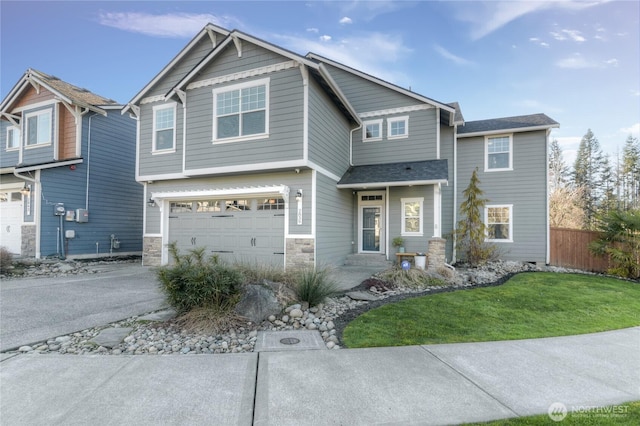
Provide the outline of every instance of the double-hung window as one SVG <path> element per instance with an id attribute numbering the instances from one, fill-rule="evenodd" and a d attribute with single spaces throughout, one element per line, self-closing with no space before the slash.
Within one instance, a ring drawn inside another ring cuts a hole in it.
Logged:
<path id="1" fill-rule="evenodd" d="M 51 110 L 45 110 L 32 113 L 26 115 L 26 146 L 33 146 L 51 144 L 52 134 L 52 127 Z"/>
<path id="2" fill-rule="evenodd" d="M 489 172 L 492 171 L 498 171 L 513 170 L 512 159 L 512 155 L 513 151 L 512 146 L 512 135 L 503 135 L 499 136 L 485 137 L 485 170 Z"/>
<path id="3" fill-rule="evenodd" d="M 382 120 L 377 120 L 367 121 L 363 123 L 363 141 L 368 142 L 380 140 L 382 139 Z"/>
<path id="4" fill-rule="evenodd" d="M 409 116 L 404 116 L 402 117 L 395 117 L 387 119 L 387 139 L 403 138 L 408 137 L 408 126 Z"/>
<path id="5" fill-rule="evenodd" d="M 401 233 L 404 236 L 423 236 L 423 198 L 403 198 L 401 201 L 402 212 L 401 213 L 402 218 Z"/>
<path id="6" fill-rule="evenodd" d="M 176 106 L 175 102 L 170 104 L 160 105 L 153 107 L 153 152 L 171 152 L 175 151 L 176 130 L 175 120 L 176 114 Z"/>
<path id="7" fill-rule="evenodd" d="M 512 205 L 488 205 L 485 210 L 485 222 L 487 229 L 487 240 L 493 242 L 513 242 L 513 224 Z"/>
<path id="8" fill-rule="evenodd" d="M 240 139 L 252 139 L 260 136 L 265 137 L 268 133 L 268 103 L 269 80 L 265 79 L 256 81 L 213 90 L 214 110 L 213 141 L 226 141 Z"/>
<path id="9" fill-rule="evenodd" d="M 14 150 L 19 148 L 20 144 L 20 129 L 15 126 L 11 126 L 7 128 L 6 150 Z"/>

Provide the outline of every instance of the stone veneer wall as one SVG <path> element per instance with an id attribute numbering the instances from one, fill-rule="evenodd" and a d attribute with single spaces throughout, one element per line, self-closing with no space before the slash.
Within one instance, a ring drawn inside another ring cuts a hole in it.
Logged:
<path id="1" fill-rule="evenodd" d="M 36 253 L 36 225 L 21 225 L 21 257 L 35 257 Z"/>
<path id="2" fill-rule="evenodd" d="M 311 238 L 290 238 L 286 240 L 286 265 L 287 269 L 301 269 L 310 267 L 314 267 L 315 249 L 315 240 Z"/>
<path id="3" fill-rule="evenodd" d="M 142 264 L 145 266 L 161 266 L 162 246 L 162 237 L 143 237 L 143 245 Z"/>
<path id="4" fill-rule="evenodd" d="M 446 240 L 441 238 L 430 238 L 428 246 L 428 270 L 435 271 L 444 266 L 446 257 L 445 256 Z"/>

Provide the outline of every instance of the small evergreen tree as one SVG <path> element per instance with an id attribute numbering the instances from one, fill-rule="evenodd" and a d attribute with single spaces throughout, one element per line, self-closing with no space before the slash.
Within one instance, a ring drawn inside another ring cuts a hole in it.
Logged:
<path id="1" fill-rule="evenodd" d="M 606 215 L 599 217 L 599 230 L 601 233 L 601 237 L 590 245 L 590 250 L 595 254 L 608 256 L 613 265 L 608 272 L 612 274 L 635 279 L 640 278 L 640 209 L 626 211 L 616 210 L 609 211 Z"/>
<path id="2" fill-rule="evenodd" d="M 497 249 L 494 245 L 486 243 L 487 227 L 483 220 L 482 213 L 488 200 L 483 197 L 484 193 L 479 187 L 480 181 L 477 175 L 477 167 L 473 172 L 468 186 L 463 193 L 464 199 L 460 207 L 460 211 L 463 218 L 458 222 L 454 232 L 456 239 L 456 249 L 463 259 L 468 263 L 472 265 L 478 265 L 497 258 Z"/>

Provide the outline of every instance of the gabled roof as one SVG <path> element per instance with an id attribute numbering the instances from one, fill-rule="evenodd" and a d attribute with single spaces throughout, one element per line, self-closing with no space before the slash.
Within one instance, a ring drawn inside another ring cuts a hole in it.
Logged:
<path id="1" fill-rule="evenodd" d="M 337 184 L 337 188 L 352 188 L 421 185 L 440 183 L 446 183 L 448 178 L 448 165 L 447 160 L 442 159 L 440 160 L 432 160 L 356 166 L 351 166 Z"/>
<path id="2" fill-rule="evenodd" d="M 345 65 L 324 57 L 314 53 L 310 52 L 306 56 L 314 61 L 323 62 L 340 69 L 382 86 L 398 92 L 410 97 L 438 108 L 440 108 L 453 114 L 455 114 L 455 108 L 450 105 L 443 103 L 437 101 L 398 86 L 381 79 L 368 74 Z"/>
<path id="3" fill-rule="evenodd" d="M 204 37 L 208 37 L 212 38 L 214 33 L 222 34 L 226 37 L 229 33 L 229 31 L 221 27 L 208 23 L 157 75 L 140 91 L 128 102 L 126 107 L 122 111 L 123 115 L 129 109 L 131 105 L 136 105 L 152 87 L 168 73 L 173 69 L 175 65 L 197 45 Z"/>
<path id="4" fill-rule="evenodd" d="M 70 104 L 76 105 L 105 115 L 105 111 L 99 107 L 115 106 L 120 105 L 115 101 L 101 96 L 84 89 L 63 81 L 58 78 L 33 69 L 28 69 L 22 77 L 5 98 L 0 105 L 0 112 L 9 113 L 8 109 L 15 103 L 30 85 L 41 86 L 51 92 L 58 98 Z"/>
<path id="5" fill-rule="evenodd" d="M 520 132 L 542 130 L 559 127 L 559 123 L 542 113 L 537 114 L 527 115 L 500 118 L 466 122 L 463 126 L 458 127 L 458 137 L 460 138 L 509 132 Z"/>

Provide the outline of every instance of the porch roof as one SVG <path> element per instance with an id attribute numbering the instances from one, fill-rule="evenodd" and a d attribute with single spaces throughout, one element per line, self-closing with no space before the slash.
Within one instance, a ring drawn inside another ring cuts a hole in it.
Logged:
<path id="1" fill-rule="evenodd" d="M 337 188 L 357 188 L 420 185 L 426 185 L 440 183 L 447 183 L 448 175 L 448 167 L 447 160 L 442 159 L 440 160 L 434 160 L 394 163 L 354 166 L 350 167 L 337 184 Z"/>

